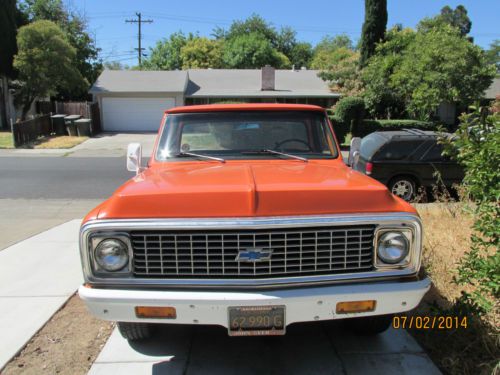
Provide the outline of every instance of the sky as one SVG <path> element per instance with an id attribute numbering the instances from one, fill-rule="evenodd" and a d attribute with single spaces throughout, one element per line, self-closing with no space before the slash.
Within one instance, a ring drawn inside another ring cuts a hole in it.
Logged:
<path id="1" fill-rule="evenodd" d="M 176 1 L 154 0 L 64 0 L 68 7 L 78 12 L 87 19 L 90 32 L 102 50 L 101 57 L 106 61 L 119 61 L 124 64 L 133 65 L 137 63 L 137 30 L 137 24 L 126 23 L 125 20 L 136 18 L 135 13 L 141 11 L 143 20 L 150 19 L 154 22 L 142 25 L 142 47 L 153 47 L 157 41 L 177 31 L 199 33 L 200 36 L 210 36 L 216 26 L 228 28 L 232 21 L 245 19 L 253 13 L 258 14 L 278 28 L 289 25 L 297 31 L 297 39 L 315 44 L 326 35 L 348 34 L 355 42 L 359 39 L 364 16 L 364 0 L 312 0 L 308 1 L 286 0 L 210 0 L 184 0 Z M 443 6 L 448 5 L 454 8 L 460 4 L 464 5 L 472 22 L 471 35 L 476 43 L 486 49 L 494 39 L 500 39 L 500 0 L 464 0 L 460 1 L 422 0 L 388 0 L 388 28 L 395 24 L 399 23 L 406 27 L 414 27 L 422 18 L 437 15 Z"/>

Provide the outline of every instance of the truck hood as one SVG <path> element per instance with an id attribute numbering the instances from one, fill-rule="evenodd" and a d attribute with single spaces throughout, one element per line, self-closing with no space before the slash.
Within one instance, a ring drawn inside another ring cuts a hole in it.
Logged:
<path id="1" fill-rule="evenodd" d="M 386 187 L 376 181 L 345 166 L 340 160 L 299 162 L 294 160 L 284 160 L 267 161 L 229 161 L 223 164 L 212 162 L 184 162 L 157 164 L 130 180 L 119 188 L 110 199 L 100 206 L 97 219 L 126 218 L 225 217 L 279 216 L 313 215 L 345 213 L 361 213 L 414 211 L 412 207 L 389 193 Z"/>

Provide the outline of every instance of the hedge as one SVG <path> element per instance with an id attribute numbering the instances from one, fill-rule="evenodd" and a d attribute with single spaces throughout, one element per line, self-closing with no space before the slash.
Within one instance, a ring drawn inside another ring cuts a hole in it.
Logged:
<path id="1" fill-rule="evenodd" d="M 425 130 L 438 130 L 438 123 L 415 120 L 393 119 L 395 120 L 362 120 L 361 124 L 357 130 L 357 133 L 352 136 L 363 137 L 375 131 L 381 131 L 400 130 L 405 128 Z M 329 116 L 333 126 L 335 134 L 340 144 L 344 142 L 346 136 L 350 131 L 350 125 L 344 123 L 336 116 Z"/>
<path id="2" fill-rule="evenodd" d="M 430 130 L 437 130 L 438 126 L 436 123 L 416 120 L 411 120 L 395 119 L 393 120 L 363 120 L 361 125 L 359 134 L 355 136 L 363 137 L 375 131 L 381 131 L 400 130 L 405 128 L 409 129 Z"/>
<path id="3" fill-rule="evenodd" d="M 343 144 L 345 140 L 346 135 L 350 132 L 350 127 L 345 125 L 337 116 L 329 116 L 329 118 L 332 124 L 334 131 L 336 137 L 339 144 Z"/>

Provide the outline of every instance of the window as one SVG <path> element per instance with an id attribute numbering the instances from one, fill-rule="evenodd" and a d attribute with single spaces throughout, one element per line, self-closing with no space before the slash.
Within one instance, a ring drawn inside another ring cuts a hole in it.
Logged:
<path id="1" fill-rule="evenodd" d="M 434 162 L 440 162 L 449 160 L 448 158 L 442 155 L 443 150 L 443 146 L 440 144 L 434 144 L 429 150 L 423 157 L 422 159 L 423 161 Z"/>
<path id="2" fill-rule="evenodd" d="M 423 140 L 400 140 L 396 141 L 392 141 L 384 146 L 376 155 L 377 160 L 403 160 L 408 158 L 414 154 L 423 143 Z"/>
<path id="3" fill-rule="evenodd" d="M 370 160 L 375 153 L 379 150 L 381 146 L 387 142 L 386 138 L 376 133 L 372 133 L 361 139 L 360 151 L 361 157 L 366 160 Z"/>
<path id="4" fill-rule="evenodd" d="M 255 158 L 255 154 L 250 157 L 245 151 L 260 151 L 268 149 L 292 153 L 311 158 L 337 157 L 337 153 L 331 132 L 323 113 L 308 111 L 229 111 L 225 112 L 174 114 L 167 116 L 165 127 L 158 148 L 157 159 L 162 160 L 174 158 L 181 152 L 190 152 L 229 158 Z M 268 154 L 261 154 L 259 158 L 274 158 Z"/>

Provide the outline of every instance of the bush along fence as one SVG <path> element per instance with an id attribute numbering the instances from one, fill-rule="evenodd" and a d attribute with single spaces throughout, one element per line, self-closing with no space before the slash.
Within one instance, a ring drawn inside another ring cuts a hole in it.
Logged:
<path id="1" fill-rule="evenodd" d="M 340 99 L 333 111 L 329 109 L 328 114 L 333 126 L 337 138 L 340 144 L 344 143 L 348 133 L 351 133 L 352 137 L 363 137 L 373 132 L 378 131 L 400 130 L 406 128 L 425 130 L 438 130 L 439 126 L 437 123 L 424 121 L 400 119 L 382 120 L 377 120 L 365 119 L 366 110 L 364 100 L 359 97 L 345 97 Z"/>
<path id="2" fill-rule="evenodd" d="M 51 119 L 50 114 L 46 114 L 30 120 L 19 122 L 12 124 L 12 132 L 14 144 L 14 147 L 18 147 L 24 144 L 35 141 L 38 137 L 42 136 L 46 136 L 50 135 L 53 131 Z"/>

